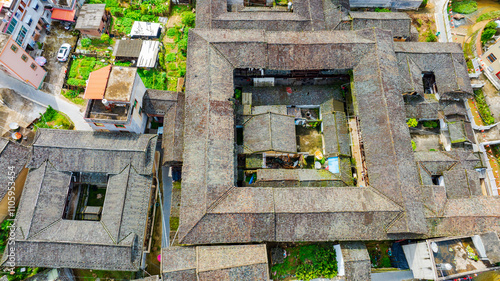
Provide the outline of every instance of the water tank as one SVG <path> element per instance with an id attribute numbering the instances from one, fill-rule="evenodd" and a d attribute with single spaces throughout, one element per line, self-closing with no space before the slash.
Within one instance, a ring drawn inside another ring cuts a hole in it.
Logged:
<path id="1" fill-rule="evenodd" d="M 110 103 L 106 100 L 108 99 L 102 99 L 102 102 L 105 107 L 109 107 Z"/>

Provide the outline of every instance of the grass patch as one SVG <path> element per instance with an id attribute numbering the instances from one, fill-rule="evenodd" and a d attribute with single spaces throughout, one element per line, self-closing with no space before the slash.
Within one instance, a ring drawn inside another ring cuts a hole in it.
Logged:
<path id="1" fill-rule="evenodd" d="M 478 90 L 474 90 L 476 105 L 478 109 L 481 118 L 486 125 L 490 125 L 495 123 L 495 120 L 491 113 L 490 109 L 486 101 L 484 94 L 481 89 L 476 89 Z"/>
<path id="2" fill-rule="evenodd" d="M 393 12 L 389 9 L 385 8 L 375 8 L 375 10 L 373 11 L 378 12 Z"/>
<path id="3" fill-rule="evenodd" d="M 179 15 L 183 13 L 184 12 L 190 11 L 192 10 L 191 6 L 181 5 L 173 5 L 172 8 L 171 13 L 172 17 L 174 15 Z"/>
<path id="4" fill-rule="evenodd" d="M 63 89 L 61 92 L 62 95 L 69 100 L 74 103 L 78 105 L 86 105 L 86 103 L 87 101 L 80 97 L 80 91 L 78 90 L 67 90 Z"/>
<path id="5" fill-rule="evenodd" d="M 179 217 L 170 217 L 170 221 L 169 219 L 170 225 L 170 230 L 172 231 L 176 231 L 178 229 L 179 225 Z"/>
<path id="6" fill-rule="evenodd" d="M 493 11 L 486 13 L 479 16 L 476 20 L 476 22 L 480 22 L 481 21 L 494 19 L 500 17 L 500 11 Z"/>
<path id="7" fill-rule="evenodd" d="M 463 1 L 453 1 L 452 4 L 452 10 L 457 13 L 464 14 L 469 14 L 475 12 L 477 9 L 477 2 L 473 0 L 465 0 Z"/>
<path id="8" fill-rule="evenodd" d="M 335 257 L 335 251 L 331 243 L 320 244 L 315 244 L 301 245 L 285 248 L 287 254 L 283 263 L 272 266 L 271 273 L 273 280 L 284 280 L 290 276 L 294 276 L 298 279 L 305 280 L 310 280 L 316 278 L 334 278 L 337 274 L 337 263 Z"/>
<path id="9" fill-rule="evenodd" d="M 34 123 L 34 132 L 39 128 L 61 129 L 68 130 L 72 130 L 74 127 L 73 123 L 71 122 L 69 118 L 54 109 L 49 105 L 49 106 L 44 114 L 41 114 L 40 118 Z"/>

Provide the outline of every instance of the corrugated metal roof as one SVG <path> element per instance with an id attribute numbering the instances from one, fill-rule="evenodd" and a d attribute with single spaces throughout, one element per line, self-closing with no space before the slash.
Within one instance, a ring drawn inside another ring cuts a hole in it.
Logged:
<path id="1" fill-rule="evenodd" d="M 147 41 L 143 41 L 142 44 L 142 48 L 140 52 L 137 64 L 137 67 L 142 67 L 151 68 L 155 67 L 158 55 L 159 49 L 159 44 L 161 44 L 157 41 L 153 41 L 149 40 Z"/>
<path id="2" fill-rule="evenodd" d="M 84 99 L 103 99 L 108 80 L 111 68 L 110 65 L 90 73 L 86 89 L 84 95 Z"/>
<path id="3" fill-rule="evenodd" d="M 51 18 L 54 19 L 58 20 L 74 22 L 75 12 L 77 12 L 73 9 L 74 10 L 67 10 L 55 8 L 52 10 L 52 14 Z"/>

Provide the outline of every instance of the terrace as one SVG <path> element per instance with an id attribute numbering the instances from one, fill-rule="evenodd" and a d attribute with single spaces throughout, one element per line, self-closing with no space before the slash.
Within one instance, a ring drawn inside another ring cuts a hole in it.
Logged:
<path id="1" fill-rule="evenodd" d="M 126 103 L 116 103 L 111 105 L 107 107 L 102 103 L 102 100 L 97 100 L 91 99 L 88 104 L 85 115 L 85 118 L 100 120 L 110 120 L 123 121 L 127 121 L 129 116 L 131 112 L 130 108 L 130 104 Z"/>

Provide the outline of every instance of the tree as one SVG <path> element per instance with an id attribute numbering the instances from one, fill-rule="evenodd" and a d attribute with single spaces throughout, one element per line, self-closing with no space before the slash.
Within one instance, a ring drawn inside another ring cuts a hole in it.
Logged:
<path id="1" fill-rule="evenodd" d="M 407 125 L 410 127 L 416 127 L 418 125 L 418 121 L 414 118 L 411 118 L 407 120 Z"/>
<path id="2" fill-rule="evenodd" d="M 87 38 L 83 38 L 82 37 L 81 42 L 82 47 L 89 47 L 91 44 L 91 39 Z"/>
<path id="3" fill-rule="evenodd" d="M 495 35 L 496 31 L 496 29 L 485 29 L 482 34 L 481 37 L 481 42 L 483 42 L 483 44 L 488 41 Z"/>
<path id="4" fill-rule="evenodd" d="M 110 37 L 109 36 L 108 34 L 104 33 L 101 35 L 101 41 L 105 42 L 109 42 Z"/>
<path id="5" fill-rule="evenodd" d="M 182 24 L 183 24 L 190 27 L 194 27 L 196 16 L 195 14 L 189 11 L 185 12 L 183 12 L 181 18 L 182 16 L 182 21 L 181 19 Z"/>

